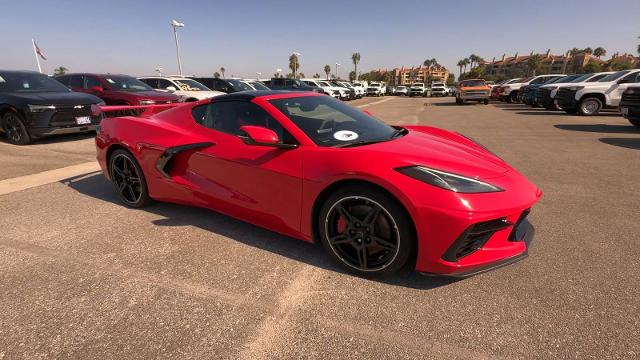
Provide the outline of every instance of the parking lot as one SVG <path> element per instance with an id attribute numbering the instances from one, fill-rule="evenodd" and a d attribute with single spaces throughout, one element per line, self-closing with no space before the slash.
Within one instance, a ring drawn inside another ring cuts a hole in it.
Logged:
<path id="1" fill-rule="evenodd" d="M 207 210 L 162 203 L 138 211 L 121 206 L 109 182 L 96 170 L 93 138 L 88 135 L 53 137 L 22 148 L 0 142 L 0 359 L 29 358 L 219 358 L 238 359 L 291 358 L 451 359 L 486 358 L 638 358 L 640 351 L 637 339 L 640 334 L 639 224 L 640 131 L 614 112 L 595 117 L 577 117 L 513 104 L 455 105 L 453 98 L 366 98 L 351 102 L 389 123 L 431 125 L 458 131 L 479 141 L 523 173 L 546 193 L 529 216 L 537 231 L 530 256 L 522 262 L 461 281 L 405 273 L 382 279 L 364 279 L 341 272 L 319 247 L 273 233 Z"/>

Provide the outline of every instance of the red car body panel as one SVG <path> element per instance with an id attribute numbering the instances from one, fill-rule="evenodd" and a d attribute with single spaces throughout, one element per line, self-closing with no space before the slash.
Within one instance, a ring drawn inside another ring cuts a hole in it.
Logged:
<path id="1" fill-rule="evenodd" d="M 105 118 L 96 139 L 97 158 L 104 173 L 108 178 L 107 155 L 116 146 L 126 147 L 143 167 L 150 195 L 154 199 L 208 208 L 274 231 L 310 242 L 314 241 L 314 208 L 323 191 L 342 181 L 365 181 L 383 188 L 398 199 L 413 222 L 417 239 L 416 271 L 449 275 L 466 273 L 526 254 L 527 246 L 523 241 L 508 241 L 512 226 L 495 232 L 482 248 L 454 262 L 443 260 L 443 254 L 465 230 L 475 223 L 506 217 L 509 222 L 515 223 L 524 211 L 531 208 L 543 193 L 508 164 L 479 145 L 457 133 L 431 127 L 409 126 L 407 135 L 391 141 L 349 148 L 318 147 L 289 119 L 267 101 L 273 98 L 303 96 L 323 96 L 309 93 L 287 93 L 256 96 L 251 101 L 264 109 L 294 136 L 301 146 L 293 149 L 246 145 L 239 137 L 204 127 L 195 122 L 191 113 L 193 107 L 216 99 L 182 105 L 147 118 L 133 117 Z M 500 192 L 469 194 L 457 193 L 430 185 L 398 172 L 398 167 L 421 165 L 491 182 L 505 190 Z M 181 153 L 174 158 L 170 176 L 166 176 L 156 169 L 156 163 L 166 149 L 175 145 L 210 142 L 215 145 Z"/>

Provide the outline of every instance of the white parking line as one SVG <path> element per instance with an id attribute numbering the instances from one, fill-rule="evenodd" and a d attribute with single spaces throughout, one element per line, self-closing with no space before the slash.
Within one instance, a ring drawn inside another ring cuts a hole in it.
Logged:
<path id="1" fill-rule="evenodd" d="M 372 105 L 380 104 L 393 99 L 392 97 L 387 97 L 387 98 L 377 101 L 370 103 L 365 104 L 356 106 L 356 107 L 361 108 L 366 107 Z"/>
<path id="2" fill-rule="evenodd" d="M 38 173 L 4 180 L 0 181 L 0 195 L 2 195 L 31 188 L 44 185 L 77 176 L 82 175 L 100 170 L 99 164 L 93 160 L 92 162 L 88 162 Z"/>

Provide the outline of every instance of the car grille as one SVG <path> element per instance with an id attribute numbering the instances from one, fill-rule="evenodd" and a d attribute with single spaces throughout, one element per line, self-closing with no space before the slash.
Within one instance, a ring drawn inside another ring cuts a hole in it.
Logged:
<path id="1" fill-rule="evenodd" d="M 467 95 L 489 95 L 489 91 L 481 90 L 470 90 L 468 91 L 464 91 L 464 94 Z"/>
<path id="2" fill-rule="evenodd" d="M 561 88 L 557 91 L 556 98 L 557 101 L 560 106 L 565 105 L 570 105 L 574 103 L 575 101 L 575 95 L 576 91 L 575 90 L 571 90 L 568 88 Z"/>
<path id="3" fill-rule="evenodd" d="M 621 101 L 627 103 L 636 103 L 640 104 L 640 88 L 631 88 L 629 89 L 623 93 Z"/>
<path id="4" fill-rule="evenodd" d="M 495 232 L 506 228 L 513 225 L 505 219 L 505 218 L 498 219 L 477 223 L 466 229 L 454 242 L 442 257 L 445 261 L 455 262 L 481 248 L 491 237 Z"/>

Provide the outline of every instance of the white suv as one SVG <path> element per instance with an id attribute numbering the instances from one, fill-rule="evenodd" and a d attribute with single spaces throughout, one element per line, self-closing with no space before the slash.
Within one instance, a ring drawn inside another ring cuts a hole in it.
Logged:
<path id="1" fill-rule="evenodd" d="M 367 95 L 370 96 L 383 96 L 386 91 L 386 87 L 383 88 L 381 83 L 377 82 L 371 82 L 368 87 L 367 90 Z"/>
<path id="2" fill-rule="evenodd" d="M 302 81 L 308 85 L 311 86 L 322 88 L 325 93 L 326 94 L 331 96 L 335 98 L 342 98 L 342 94 L 340 92 L 337 87 L 334 87 L 327 83 L 323 83 L 321 80 L 317 79 L 301 79 L 301 82 Z"/>
<path id="3" fill-rule="evenodd" d="M 586 82 L 578 83 L 563 87 L 559 89 L 556 96 L 556 100 L 558 104 L 565 112 L 570 114 L 577 113 L 580 115 L 589 116 L 596 115 L 605 107 L 609 107 L 613 108 L 618 107 L 623 93 L 629 86 L 637 85 L 640 81 L 640 69 L 618 71 L 608 75 L 595 82 Z"/>
<path id="4" fill-rule="evenodd" d="M 213 91 L 200 83 L 192 79 L 176 76 L 163 77 L 155 76 L 137 78 L 157 91 L 170 92 L 179 96 L 181 101 L 184 102 L 197 101 L 225 94 L 225 93 L 217 91 Z"/>
<path id="5" fill-rule="evenodd" d="M 561 110 L 556 103 L 555 97 L 556 97 L 558 89 L 565 87 L 576 86 L 580 83 L 595 82 L 612 73 L 613 72 L 603 72 L 599 73 L 594 73 L 571 75 L 565 77 L 559 80 L 563 82 L 557 82 L 540 86 L 537 90 L 536 97 L 536 103 L 545 108 L 551 110 Z"/>

